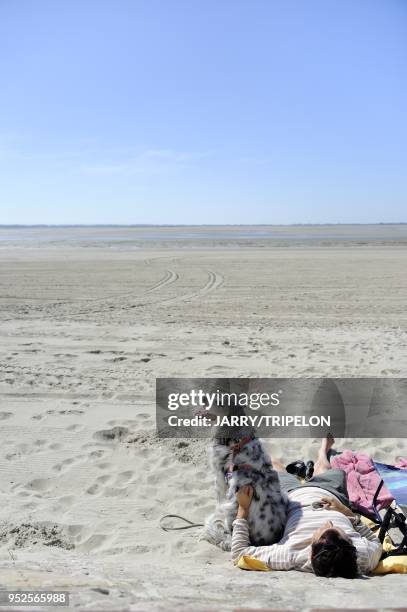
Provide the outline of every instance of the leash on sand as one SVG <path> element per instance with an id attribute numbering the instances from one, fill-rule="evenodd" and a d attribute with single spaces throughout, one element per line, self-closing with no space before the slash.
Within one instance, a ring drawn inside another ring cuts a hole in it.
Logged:
<path id="1" fill-rule="evenodd" d="M 169 514 L 162 516 L 159 522 L 161 529 L 165 531 L 180 530 L 188 529 L 198 527 L 202 527 L 205 525 L 197 523 L 194 523 L 186 518 L 176 514 Z M 175 518 L 183 521 L 189 524 L 182 526 L 175 527 L 163 525 L 163 521 L 169 518 Z"/>

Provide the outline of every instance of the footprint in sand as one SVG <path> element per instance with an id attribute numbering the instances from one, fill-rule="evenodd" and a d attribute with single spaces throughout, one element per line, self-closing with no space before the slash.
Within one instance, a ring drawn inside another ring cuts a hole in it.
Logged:
<path id="1" fill-rule="evenodd" d="M 35 446 L 40 447 L 42 447 L 47 444 L 47 440 L 39 439 L 34 442 Z"/>
<path id="2" fill-rule="evenodd" d="M 60 411 L 54 410 L 48 410 L 47 409 L 46 414 L 51 415 L 55 414 L 62 415 L 80 415 L 84 414 L 84 410 L 78 409 L 65 409 L 63 410 L 58 410 Z"/>
<path id="3" fill-rule="evenodd" d="M 101 492 L 101 486 L 97 483 L 95 483 L 92 485 L 87 489 L 86 488 L 86 493 L 87 493 L 91 495 L 95 495 Z"/>
<path id="4" fill-rule="evenodd" d="M 76 500 L 77 499 L 75 495 L 66 495 L 61 497 L 57 500 L 60 505 L 61 508 L 64 509 L 72 505 Z"/>
<path id="5" fill-rule="evenodd" d="M 105 451 L 101 449 L 98 450 L 90 452 L 88 456 L 90 460 L 91 459 L 96 459 L 94 460 L 101 458 L 105 453 Z"/>
<path id="6" fill-rule="evenodd" d="M 62 445 L 58 443 L 53 443 L 49 445 L 49 449 L 52 450 L 60 450 L 62 447 Z"/>
<path id="7" fill-rule="evenodd" d="M 95 483 L 89 487 L 86 491 L 88 494 L 93 495 L 103 496 L 110 497 L 117 497 L 124 496 L 126 492 L 125 489 L 120 489 L 113 487 L 107 486 L 112 479 L 112 476 L 108 475 L 103 475 L 96 479 Z"/>
<path id="8" fill-rule="evenodd" d="M 39 479 L 34 479 L 23 486 L 27 490 L 35 491 L 36 492 L 40 493 L 44 493 L 48 492 L 51 488 L 51 479 L 43 478 L 37 478 Z"/>
<path id="9" fill-rule="evenodd" d="M 112 481 L 113 477 L 109 474 L 105 474 L 100 476 L 96 479 L 96 482 L 102 484 L 106 484 Z"/>
<path id="10" fill-rule="evenodd" d="M 128 493 L 127 486 L 134 475 L 133 471 L 128 470 L 115 475 L 109 473 L 103 474 L 96 478 L 95 482 L 85 490 L 88 494 L 109 497 L 125 497 Z M 109 463 L 104 465 L 110 467 Z"/>
<path id="11" fill-rule="evenodd" d="M 108 462 L 103 462 L 95 464 L 97 468 L 102 470 L 106 470 L 112 467 L 112 463 Z"/>
<path id="12" fill-rule="evenodd" d="M 79 424 L 73 424 L 67 427 L 66 428 L 67 431 L 79 431 L 84 429 L 84 426 Z"/>
<path id="13" fill-rule="evenodd" d="M 116 426 L 127 426 L 131 427 L 133 426 L 137 426 L 138 422 L 138 421 L 134 419 L 130 419 L 122 420 L 124 419 L 120 420 L 111 420 L 107 422 L 108 425 L 113 427 Z"/>
<path id="14" fill-rule="evenodd" d="M 124 497 L 128 496 L 128 492 L 126 487 L 122 488 L 109 487 L 105 489 L 104 493 L 103 493 L 105 497 Z"/>
<path id="15" fill-rule="evenodd" d="M 106 485 L 112 482 L 113 478 L 112 474 L 105 473 L 96 478 L 93 484 L 89 487 L 86 490 L 87 493 L 94 495 L 98 493 L 102 493 L 105 485 Z"/>
<path id="16" fill-rule="evenodd" d="M 122 421 L 115 420 L 111 420 L 107 422 L 107 425 L 112 426 L 112 427 L 117 425 Z"/>
<path id="17" fill-rule="evenodd" d="M 19 454 L 17 453 L 10 453 L 5 455 L 5 459 L 8 461 L 11 461 L 18 458 L 19 456 Z"/>
<path id="18" fill-rule="evenodd" d="M 110 429 L 96 431 L 93 435 L 94 438 L 104 442 L 121 442 L 127 437 L 129 433 L 129 428 L 120 426 L 116 426 Z"/>
<path id="19" fill-rule="evenodd" d="M 125 471 L 117 475 L 115 482 L 115 485 L 120 487 L 125 485 L 129 483 L 129 481 L 133 478 L 134 472 L 129 470 L 130 471 Z"/>
<path id="20" fill-rule="evenodd" d="M 150 414 L 146 413 L 142 413 L 138 415 L 137 415 L 139 420 L 145 420 L 143 421 L 151 420 L 152 418 L 152 416 Z"/>
<path id="21" fill-rule="evenodd" d="M 55 445 L 50 445 L 47 447 L 48 440 L 43 439 L 39 439 L 34 441 L 32 445 L 26 444 L 19 444 L 15 446 L 15 451 L 6 455 L 6 459 L 9 460 L 16 459 L 25 456 L 41 452 L 46 448 L 53 450 Z M 59 449 L 61 445 L 56 445 Z"/>
<path id="22" fill-rule="evenodd" d="M 76 549 L 87 552 L 96 550 L 101 548 L 109 538 L 103 534 L 93 534 L 85 540 L 79 541 L 75 546 Z"/>
<path id="23" fill-rule="evenodd" d="M 85 457 L 84 455 L 78 455 L 80 456 L 65 459 L 65 460 L 54 465 L 52 468 L 55 471 L 63 473 L 67 471 L 74 465 L 82 461 Z"/>

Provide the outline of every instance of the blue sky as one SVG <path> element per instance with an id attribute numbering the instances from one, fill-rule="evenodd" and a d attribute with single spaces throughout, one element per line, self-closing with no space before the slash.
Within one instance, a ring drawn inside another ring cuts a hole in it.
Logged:
<path id="1" fill-rule="evenodd" d="M 407 80 L 407 3 L 403 0 L 63 0 L 0 0 L 0 223 L 297 223 L 407 221 Z"/>

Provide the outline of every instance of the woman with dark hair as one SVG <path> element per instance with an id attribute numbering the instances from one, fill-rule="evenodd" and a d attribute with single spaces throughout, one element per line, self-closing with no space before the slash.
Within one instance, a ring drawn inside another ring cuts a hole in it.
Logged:
<path id="1" fill-rule="evenodd" d="M 331 521 L 330 525 L 327 529 L 325 524 L 321 534 L 316 535 L 311 544 L 311 562 L 314 573 L 319 576 L 353 578 L 358 575 L 357 558 L 357 550 L 353 544 L 350 537 L 339 529 L 334 527 Z"/>
<path id="2" fill-rule="evenodd" d="M 351 511 L 346 486 L 346 474 L 341 470 L 332 470 L 328 460 L 328 454 L 334 442 L 333 436 L 329 435 L 322 441 L 314 471 L 314 476 L 304 483 L 291 474 L 287 473 L 283 464 L 279 461 L 273 460 L 274 467 L 278 470 L 281 486 L 287 493 L 289 500 L 287 522 L 282 539 L 276 545 L 257 547 L 250 546 L 249 533 L 246 519 L 253 494 L 253 488 L 249 485 L 241 488 L 236 495 L 239 505 L 236 519 L 233 526 L 231 557 L 236 564 L 241 556 L 249 556 L 259 560 L 273 570 L 288 570 L 293 569 L 312 572 L 319 576 L 352 578 L 371 572 L 379 562 L 382 551 L 382 544 L 369 528 L 361 523 L 360 518 Z"/>

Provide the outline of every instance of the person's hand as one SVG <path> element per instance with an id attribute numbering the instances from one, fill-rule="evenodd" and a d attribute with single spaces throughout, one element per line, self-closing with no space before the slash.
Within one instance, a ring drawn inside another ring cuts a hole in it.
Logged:
<path id="1" fill-rule="evenodd" d="M 347 516 L 354 516 L 351 510 L 341 502 L 338 498 L 334 497 L 324 497 L 320 500 L 324 509 L 337 511 Z"/>
<path id="2" fill-rule="evenodd" d="M 241 487 L 236 494 L 236 498 L 238 502 L 239 506 L 237 516 L 236 518 L 247 518 L 249 510 L 253 495 L 253 487 L 250 485 L 246 485 Z"/>

